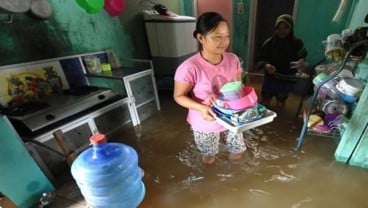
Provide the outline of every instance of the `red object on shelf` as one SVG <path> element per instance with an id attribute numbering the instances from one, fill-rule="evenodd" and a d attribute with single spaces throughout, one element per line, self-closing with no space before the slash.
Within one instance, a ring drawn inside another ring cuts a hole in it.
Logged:
<path id="1" fill-rule="evenodd" d="M 125 0 L 105 0 L 104 9 L 108 12 L 110 16 L 117 16 L 121 14 L 125 9 L 126 8 L 126 4 Z"/>

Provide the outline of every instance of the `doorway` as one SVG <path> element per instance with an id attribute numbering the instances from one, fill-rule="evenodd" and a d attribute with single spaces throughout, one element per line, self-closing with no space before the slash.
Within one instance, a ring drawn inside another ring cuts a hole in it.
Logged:
<path id="1" fill-rule="evenodd" d="M 257 75 L 262 75 L 263 73 L 254 69 L 255 64 L 259 55 L 262 44 L 267 38 L 271 36 L 274 30 L 274 24 L 277 17 L 282 14 L 287 13 L 293 15 L 295 0 L 280 0 L 276 1 L 272 0 L 259 0 L 257 1 L 251 1 L 251 10 L 254 10 L 250 12 L 254 19 L 250 21 L 249 31 L 251 31 L 249 38 L 250 46 L 249 55 L 248 53 L 249 66 L 248 64 L 249 73 Z"/>
<path id="2" fill-rule="evenodd" d="M 202 13 L 210 11 L 214 11 L 219 13 L 220 14 L 226 19 L 229 24 L 230 28 L 232 28 L 232 1 L 226 0 L 215 0 L 217 1 L 209 0 L 193 0 L 193 4 L 196 18 L 202 14 Z"/>

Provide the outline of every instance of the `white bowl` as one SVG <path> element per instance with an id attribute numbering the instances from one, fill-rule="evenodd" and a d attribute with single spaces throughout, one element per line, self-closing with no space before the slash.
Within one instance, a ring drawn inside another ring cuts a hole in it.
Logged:
<path id="1" fill-rule="evenodd" d="M 351 78 L 345 78 L 343 79 L 342 79 L 337 83 L 336 88 L 337 89 L 342 93 L 343 93 L 349 96 L 353 96 L 355 97 L 359 96 L 362 91 L 364 88 L 364 83 L 361 81 L 357 79 Z"/>

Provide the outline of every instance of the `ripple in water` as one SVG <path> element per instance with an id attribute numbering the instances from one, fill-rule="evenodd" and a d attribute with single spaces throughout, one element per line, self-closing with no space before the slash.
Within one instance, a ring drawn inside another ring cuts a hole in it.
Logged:
<path id="1" fill-rule="evenodd" d="M 256 189 L 249 189 L 249 192 L 254 196 L 269 196 L 272 195 L 268 192 L 262 190 Z"/>
<path id="2" fill-rule="evenodd" d="M 264 181 L 267 182 L 274 181 L 283 182 L 289 182 L 294 180 L 295 179 L 297 178 L 295 176 L 284 173 L 283 170 L 280 170 L 280 174 L 276 175 L 273 175 L 271 179 L 267 180 Z"/>
<path id="3" fill-rule="evenodd" d="M 234 172 L 226 172 L 226 170 L 231 170 L 234 168 L 232 164 L 227 161 L 227 155 L 226 146 L 222 141 L 220 144 L 220 151 L 218 155 L 215 164 L 212 165 L 212 170 L 210 171 L 201 163 L 200 154 L 192 138 L 188 139 L 183 150 L 178 153 L 176 157 L 187 169 L 189 174 L 179 182 L 180 186 L 178 189 L 195 190 L 202 184 L 208 180 L 214 180 L 216 177 L 219 182 L 224 182 L 230 180 L 234 180 L 237 171 L 241 171 L 242 174 L 255 174 L 259 173 L 263 175 L 264 174 L 259 172 L 266 164 L 267 168 L 270 164 L 270 162 L 285 157 L 289 157 L 292 152 L 288 150 L 280 149 L 273 145 L 271 140 L 269 140 L 269 135 L 276 135 L 272 132 L 268 132 L 266 133 L 260 129 L 255 128 L 244 132 L 244 136 L 247 148 L 243 158 L 236 167 L 238 170 Z M 275 174 L 269 179 L 264 182 L 274 181 L 283 182 L 287 182 L 295 180 L 295 176 L 287 174 L 281 170 L 279 174 Z M 289 164 L 288 169 L 295 169 L 297 165 L 293 164 Z M 279 170 L 284 165 L 275 164 Z M 156 177 L 155 182 L 160 184 L 160 179 Z"/>
<path id="4" fill-rule="evenodd" d="M 298 208 L 303 206 L 303 204 L 310 203 L 312 202 L 312 198 L 311 197 L 307 197 L 306 199 L 301 200 L 301 201 L 296 203 L 292 205 L 292 208 Z"/>

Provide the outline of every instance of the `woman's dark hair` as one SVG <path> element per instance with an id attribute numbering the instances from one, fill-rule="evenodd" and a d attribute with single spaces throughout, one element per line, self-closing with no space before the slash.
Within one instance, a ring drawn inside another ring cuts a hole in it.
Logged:
<path id="1" fill-rule="evenodd" d="M 196 27 L 195 31 L 193 33 L 193 37 L 196 38 L 197 38 L 197 34 L 206 35 L 213 30 L 218 26 L 220 22 L 224 21 L 227 22 L 219 13 L 215 12 L 207 12 L 200 15 L 197 20 Z"/>

